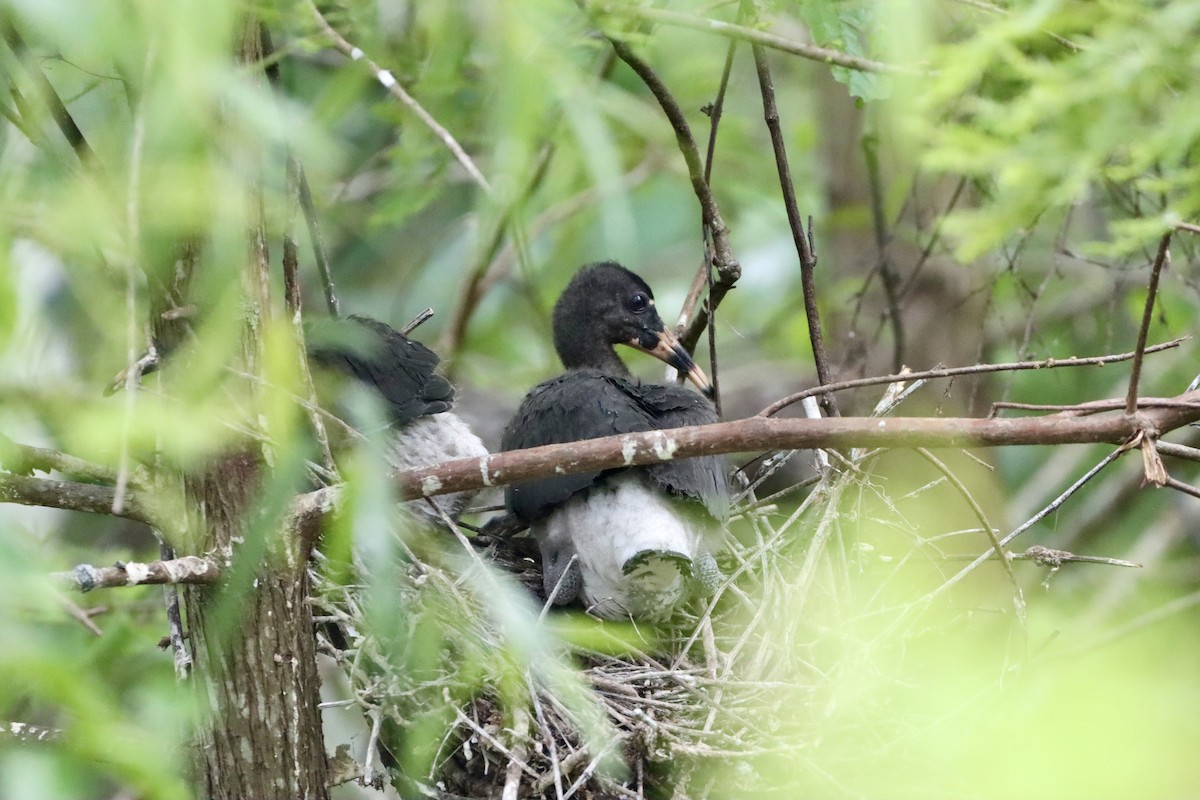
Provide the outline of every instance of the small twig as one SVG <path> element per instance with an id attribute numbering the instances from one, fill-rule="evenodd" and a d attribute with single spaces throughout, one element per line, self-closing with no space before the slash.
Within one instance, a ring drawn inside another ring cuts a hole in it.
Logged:
<path id="1" fill-rule="evenodd" d="M 1193 497 L 1200 498 L 1200 488 L 1195 487 L 1185 482 L 1179 480 L 1168 475 L 1165 480 L 1161 485 L 1171 488 Z"/>
<path id="2" fill-rule="evenodd" d="M 317 409 L 316 391 L 307 357 L 305 333 L 303 323 L 302 292 L 300 283 L 297 247 L 294 235 L 295 202 L 291 207 L 283 244 L 282 266 L 285 302 L 297 346 L 297 365 L 307 401 L 304 405 L 309 423 L 322 454 L 322 462 L 324 469 L 337 479 L 337 465 L 333 455 L 329 437 L 321 414 Z M 288 157 L 286 170 L 289 193 L 299 201 L 303 193 L 300 188 L 303 172 L 301 165 L 294 157 Z M 332 316 L 338 317 L 337 299 L 332 294 L 332 283 L 326 283 L 327 300 L 331 299 L 330 312 Z M 310 232 L 315 221 L 310 219 Z"/>
<path id="3" fill-rule="evenodd" d="M 885 218 L 883 192 L 878 159 L 878 137 L 871 135 L 862 137 L 862 148 L 866 163 L 871 202 L 872 217 L 876 248 L 878 252 L 878 269 L 887 307 L 888 321 L 892 330 L 893 340 L 893 370 L 898 372 L 903 368 L 905 347 L 905 331 L 899 303 L 899 281 L 894 271 L 888 251 L 887 223 Z"/>
<path id="4" fill-rule="evenodd" d="M 1077 555 L 1064 550 L 1052 549 L 1037 544 L 1028 548 L 1024 553 L 1007 555 L 1010 560 L 1030 560 L 1040 565 L 1057 568 L 1064 563 L 1072 562 L 1085 563 L 1095 563 L 1128 568 L 1142 568 L 1143 565 L 1137 562 L 1107 557 Z"/>
<path id="5" fill-rule="evenodd" d="M 131 562 L 118 562 L 110 567 L 97 567 L 87 564 L 80 564 L 70 572 L 53 573 L 54 577 L 69 584 L 72 588 L 84 593 L 100 588 L 110 588 L 130 586 L 160 584 L 213 584 L 220 579 L 221 569 L 215 560 L 198 556 L 186 556 L 168 561 L 161 560 L 147 563 Z"/>
<path id="6" fill-rule="evenodd" d="M 137 250 L 140 240 L 140 175 L 146 132 L 145 105 L 140 100 L 134 111 L 133 127 L 130 145 L 129 174 L 126 190 L 125 248 L 124 267 L 126 274 L 125 310 L 127 315 L 126 335 L 127 363 L 124 386 L 125 394 L 119 441 L 118 468 L 112 510 L 114 514 L 120 514 L 124 505 L 131 467 L 130 440 L 137 403 L 136 389 L 141 377 L 139 352 L 140 348 L 137 300 Z M 152 40 L 144 58 L 142 78 L 149 78 L 154 65 L 156 49 Z"/>
<path id="7" fill-rule="evenodd" d="M 1106 467 L 1126 452 L 1126 448 L 1120 447 L 1110 453 L 1042 509 L 1000 540 L 1001 546 L 1006 545 L 1018 536 L 1031 528 L 1043 519 L 1058 510 L 1069 498 Z M 990 550 L 974 559 L 961 570 L 936 589 L 926 595 L 923 601 L 928 602 L 944 593 L 992 557 L 994 551 Z"/>
<path id="8" fill-rule="evenodd" d="M 990 523 L 984 510 L 963 482 L 945 464 L 926 448 L 917 448 L 916 452 L 934 466 L 962 496 L 979 522 L 992 547 L 993 551 L 1002 564 L 1014 591 L 1013 601 L 1022 632 L 1027 634 L 1026 605 L 1021 588 L 1006 553 L 997 537 L 997 531 Z"/>
<path id="9" fill-rule="evenodd" d="M 365 55 L 363 51 L 350 43 L 333 28 L 312 0 L 307 0 L 307 4 L 319 28 L 334 44 L 337 49 L 353 60 L 364 63 L 383 87 L 414 113 L 434 134 L 450 152 L 477 185 L 490 195 L 492 187 L 474 162 L 454 137 L 411 95 L 400 85 L 390 71 L 385 70 Z"/>
<path id="10" fill-rule="evenodd" d="M 694 29 L 749 42 L 758 47 L 767 47 L 808 59 L 831 65 L 864 72 L 906 74 L 929 74 L 928 72 L 903 66 L 884 63 L 852 55 L 839 51 L 790 40 L 775 34 L 714 19 L 645 6 L 624 4 L 595 6 L 591 8 L 606 14 L 633 16 L 644 20 L 666 25 Z"/>
<path id="11" fill-rule="evenodd" d="M 399 332 L 407 337 L 411 332 L 435 315 L 432 307 L 427 307 L 409 322 L 401 328 Z"/>
<path id="12" fill-rule="evenodd" d="M 522 707 L 518 706 L 514 711 L 515 718 L 512 730 L 513 745 L 501 795 L 501 800 L 517 800 L 519 796 L 522 768 L 529 769 L 525 764 L 528 748 L 526 742 L 528 736 L 529 720 L 528 712 Z"/>
<path id="13" fill-rule="evenodd" d="M 993 411 L 988 417 L 994 417 L 996 411 L 1005 409 L 1039 411 L 1049 411 L 1059 413 L 1069 413 L 1077 415 L 1087 415 L 1126 408 L 1126 399 L 1103 399 L 1074 404 L 1042 404 L 1007 402 L 998 402 L 993 405 Z M 1163 398 L 1138 398 L 1136 407 L 1142 409 L 1149 408 L 1178 407 L 1181 402 Z"/>
<path id="14" fill-rule="evenodd" d="M 1200 604 L 1200 591 L 1196 591 L 1173 600 L 1161 606 L 1109 631 L 1105 634 L 1087 645 L 1062 654 L 1062 658 L 1074 659 L 1089 652 L 1116 641 L 1129 634 Z"/>
<path id="15" fill-rule="evenodd" d="M 85 610 L 70 600 L 64 597 L 60 597 L 59 600 L 65 611 L 72 617 L 78 621 L 93 634 L 96 636 L 103 636 L 103 631 L 90 618 L 107 610 L 104 606 Z"/>
<path id="16" fill-rule="evenodd" d="M 1143 357 L 1156 299 L 1160 275 L 1164 267 L 1170 268 L 1170 254 L 1169 249 L 1172 233 L 1168 231 L 1162 235 L 1150 275 L 1144 311 L 1132 364 L 1126 410 L 1126 414 L 1134 414 L 1137 409 L 1138 388 Z"/>
<path id="17" fill-rule="evenodd" d="M 812 244 L 811 219 L 807 234 L 798 208 L 788 162 L 772 80 L 766 57 L 761 45 L 755 44 L 752 48 L 761 92 L 764 118 L 773 147 L 779 180 L 790 228 L 799 259 L 807 324 L 818 382 L 823 386 L 832 382 L 822 337 L 815 285 L 815 270 L 817 259 Z M 826 416 L 837 417 L 839 413 L 837 404 L 832 393 L 826 392 L 821 395 L 821 404 Z"/>
<path id="18" fill-rule="evenodd" d="M 193 660 L 185 645 L 186 635 L 183 628 L 179 592 L 176 585 L 166 584 L 164 588 L 164 598 L 166 614 L 168 622 L 168 641 L 172 649 L 174 667 L 177 679 L 181 681 L 186 680 L 190 674 Z M 159 536 L 160 560 L 167 563 L 175 560 L 175 552 L 173 546 L 165 539 Z"/>
<path id="19" fill-rule="evenodd" d="M 303 166 L 297 162 L 296 167 L 298 196 L 308 229 L 316 263 L 322 280 L 322 285 L 329 315 L 336 318 L 340 316 L 340 305 L 337 296 L 329 257 L 320 228 L 310 186 Z"/>
<path id="20" fill-rule="evenodd" d="M 1200 225 L 1182 222 L 1177 222 L 1174 226 L 1175 230 L 1183 231 L 1195 234 L 1200 234 Z"/>
<path id="21" fill-rule="evenodd" d="M 758 412 L 758 416 L 771 417 L 781 410 L 805 398 L 825 393 L 912 380 L 925 380 L 971 374 L 1084 366 L 1097 366 L 1129 360 L 1135 356 L 1134 352 L 1090 357 L 1051 358 L 1040 360 L 976 365 L 952 368 L 938 368 L 914 372 L 902 372 L 890 375 L 849 380 L 816 387 L 789 395 L 775 402 Z M 1153 353 L 1176 347 L 1192 337 L 1186 336 L 1146 348 L 1145 353 Z"/>
<path id="22" fill-rule="evenodd" d="M 1191 447 L 1186 445 L 1159 441 L 1155 444 L 1160 454 L 1167 455 L 1195 462 L 1200 462 L 1200 448 Z"/>
<path id="23" fill-rule="evenodd" d="M 368 715 L 371 720 L 371 728 L 362 767 L 361 781 L 363 785 L 382 788 L 382 775 L 376 777 L 376 769 L 375 764 L 377 748 L 382 727 L 383 715 L 382 710 L 378 707 L 373 707 L 368 710 Z"/>

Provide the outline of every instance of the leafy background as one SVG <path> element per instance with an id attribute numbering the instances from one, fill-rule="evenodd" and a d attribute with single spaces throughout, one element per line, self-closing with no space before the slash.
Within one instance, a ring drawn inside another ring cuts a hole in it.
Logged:
<path id="1" fill-rule="evenodd" d="M 197 464 L 265 414 L 281 448 L 280 492 L 295 488 L 308 444 L 296 409 L 239 392 L 222 367 L 238 346 L 241 273 L 254 188 L 274 231 L 295 217 L 282 162 L 290 149 L 308 171 L 343 308 L 400 326 L 428 305 L 438 312 L 418 333 L 442 351 L 468 414 L 491 445 L 524 391 L 557 369 L 548 334 L 551 303 L 579 263 L 615 257 L 649 278 L 662 309 L 677 309 L 702 257 L 698 210 L 670 127 L 638 78 L 612 58 L 596 27 L 628 39 L 671 88 L 703 143 L 727 45 L 717 36 L 554 2 L 346 2 L 322 7 L 330 22 L 398 80 L 470 153 L 493 188 L 483 193 L 422 123 L 320 35 L 305 3 L 8 2 L 0 4 L 6 39 L 0 134 L 0 433 L 107 463 Z M 901 278 L 902 363 L 915 367 L 1132 350 L 1157 237 L 1176 222 L 1197 221 L 1197 4 L 1188 2 L 826 2 L 750 3 L 762 28 L 918 70 L 879 78 L 773 52 L 771 61 L 799 205 L 816 223 L 818 296 L 832 359 L 839 377 L 890 371 L 898 354 L 880 265 Z M 813 531 L 785 522 L 798 500 L 780 500 L 777 521 L 791 540 L 760 599 L 758 636 L 798 643 L 771 677 L 789 703 L 778 737 L 797 748 L 715 768 L 716 795 L 761 783 L 827 796 L 1176 797 L 1192 792 L 1198 718 L 1196 499 L 1140 487 L 1140 464 L 1126 458 L 1026 536 L 1032 542 L 1144 562 L 1139 572 L 1076 564 L 1055 574 L 1016 564 L 1029 606 L 1026 626 L 1014 623 L 1010 587 L 998 570 L 977 573 L 955 597 L 914 622 L 905 611 L 955 570 L 910 555 L 972 522 L 937 477 L 903 456 L 883 458 L 852 493 L 825 569 L 840 575 L 795 617 L 787 593 Z M 105 605 L 98 637 L 63 612 L 63 597 L 42 576 L 78 563 L 154 558 L 156 544 L 137 524 L 5 505 L 0 510 L 0 717 L 64 728 L 68 734 L 49 748 L 0 742 L 0 795 L 7 797 L 188 797 L 183 767 L 194 711 L 155 642 L 162 633 L 161 590 L 145 588 L 71 600 Z M 745 273 L 718 313 L 717 344 L 727 417 L 743 416 L 813 381 L 796 262 L 747 46 L 736 52 L 711 180 Z M 180 240 L 203 240 L 195 340 L 171 391 L 105 398 L 100 391 L 142 346 L 150 283 L 170 276 Z M 1018 449 L 988 454 L 994 473 L 964 459 L 953 464 L 1004 532 L 1028 518 L 1104 454 L 1100 448 Z M 984 413 L 993 399 L 1067 403 L 1124 394 L 1126 369 L 1027 372 L 929 387 L 903 413 Z M 388 492 L 368 451 L 351 464 L 353 511 L 329 547 L 388 547 Z M 1198 304 L 1192 234 L 1179 232 L 1150 333 L 1153 342 L 1194 331 Z M 442 599 L 420 613 L 376 591 L 376 624 L 414 613 L 417 639 L 462 648 L 466 687 L 490 680 L 469 625 L 439 627 Z M 253 13 L 272 29 L 281 79 L 276 93 L 231 58 L 244 15 Z M 1147 363 L 1145 394 L 1177 394 L 1197 372 L 1191 342 Z M 47 77 L 96 153 L 83 167 L 54 123 L 37 81 Z M 464 283 L 480 269 L 495 278 L 458 339 L 450 326 Z M 555 646 L 504 638 L 514 674 Z M 296 385 L 283 330 L 267 371 L 282 389 Z M 322 314 L 320 283 L 301 235 L 307 313 Z M 735 21 L 734 5 L 682 10 Z M 864 414 L 878 399 L 869 391 L 844 402 Z M 947 550 L 978 552 L 980 543 L 959 535 Z M 1193 466 L 1170 462 L 1175 477 L 1195 481 Z M 524 614 L 517 592 L 496 613 Z M 880 248 L 874 213 L 886 221 Z"/>

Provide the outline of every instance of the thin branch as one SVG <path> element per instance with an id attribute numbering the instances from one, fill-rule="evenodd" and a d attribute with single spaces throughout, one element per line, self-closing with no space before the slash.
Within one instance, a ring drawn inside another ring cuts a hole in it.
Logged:
<path id="1" fill-rule="evenodd" d="M 900 287 L 888 251 L 888 236 L 884 208 L 884 202 L 878 155 L 878 138 L 872 135 L 862 137 L 862 148 L 866 165 L 870 192 L 873 227 L 878 255 L 878 269 L 887 307 L 888 321 L 892 330 L 893 340 L 893 370 L 900 371 L 904 365 L 905 333 L 899 302 Z"/>
<path id="2" fill-rule="evenodd" d="M 1165 476 L 1165 483 L 1160 484 L 1183 493 L 1196 498 L 1200 498 L 1200 489 L 1185 482 L 1169 476 Z"/>
<path id="3" fill-rule="evenodd" d="M 1111 630 L 1087 645 L 1062 654 L 1061 658 L 1075 659 L 1089 652 L 1109 644 L 1150 625 L 1155 624 L 1175 614 L 1180 613 L 1200 604 L 1200 590 L 1177 598 L 1163 605 Z"/>
<path id="4" fill-rule="evenodd" d="M 298 195 L 308 229 L 316 263 L 321 277 L 323 290 L 329 315 L 336 318 L 340 316 L 340 307 L 332 274 L 331 264 L 320 228 L 310 186 L 303 166 L 297 162 L 295 166 L 298 180 Z"/>
<path id="5" fill-rule="evenodd" d="M 710 232 L 713 244 L 713 265 L 717 270 L 717 280 L 713 282 L 708 307 L 714 310 L 740 277 L 741 267 L 732 252 L 727 228 L 705 177 L 699 152 L 685 115 L 673 96 L 652 68 L 637 56 L 626 43 L 612 36 L 607 36 L 614 51 L 642 80 L 658 102 L 674 131 L 679 149 L 684 158 L 693 188 L 701 207 L 703 222 Z M 706 314 L 696 316 L 686 321 L 681 320 L 680 341 L 689 352 L 694 350 L 708 318 Z"/>
<path id="6" fill-rule="evenodd" d="M 301 165 L 294 157 L 288 157 L 286 173 L 289 192 L 297 201 L 292 207 L 284 237 L 282 263 L 285 302 L 297 344 L 297 364 L 307 401 L 304 405 L 315 438 L 321 451 L 323 466 L 330 473 L 337 475 L 337 466 L 333 456 L 328 434 L 321 415 L 317 409 L 316 392 L 308 362 L 304 327 L 297 247 L 294 236 L 294 212 L 296 204 L 303 205 L 300 184 L 303 174 Z M 338 309 L 336 297 L 332 295 L 332 283 L 326 283 L 327 300 L 331 300 L 330 312 L 336 318 Z M 310 232 L 315 221 L 310 219 Z"/>
<path id="7" fill-rule="evenodd" d="M 318 26 L 326 37 L 330 39 L 338 50 L 355 61 L 360 61 L 367 66 L 380 84 L 418 117 L 434 134 L 451 153 L 477 185 L 490 195 L 492 187 L 474 162 L 449 131 L 444 127 L 413 97 L 400 85 L 390 71 L 385 70 L 365 55 L 363 51 L 350 43 L 333 28 L 312 0 L 307 0 L 307 4 Z"/>
<path id="8" fill-rule="evenodd" d="M 119 562 L 109 567 L 97 567 L 82 563 L 69 572 L 54 573 L 53 577 L 65 582 L 74 589 L 84 593 L 97 589 L 143 585 L 174 584 L 214 584 L 220 579 L 221 568 L 214 560 L 197 556 L 186 556 L 171 560 L 160 560 L 148 563 L 128 562 Z"/>
<path id="9" fill-rule="evenodd" d="M 848 54 L 844 52 L 790 40 L 775 34 L 714 19 L 639 5 L 593 5 L 593 11 L 618 16 L 630 16 L 651 22 L 677 27 L 689 28 L 749 42 L 757 47 L 766 47 L 830 65 L 864 72 L 921 75 L 929 72 L 899 65 L 889 64 Z"/>
<path id="10" fill-rule="evenodd" d="M 192 657 L 184 642 L 185 636 L 180 606 L 180 598 L 177 586 L 166 584 L 164 588 L 164 600 L 168 626 L 168 641 L 173 653 L 173 662 L 177 680 L 183 681 L 189 677 L 193 663 Z M 165 538 L 159 537 L 160 559 L 165 562 L 175 560 L 175 549 Z"/>
<path id="11" fill-rule="evenodd" d="M 434 310 L 430 307 L 425 307 L 420 313 L 401 328 L 400 333 L 406 336 L 412 333 L 415 329 L 434 316 Z"/>
<path id="12" fill-rule="evenodd" d="M 1110 453 L 1042 509 L 1001 539 L 1001 545 L 1006 545 L 1014 539 L 1060 508 L 1068 499 L 1106 467 L 1126 452 L 1126 448 L 1122 445 Z M 961 570 L 936 589 L 926 595 L 923 601 L 928 602 L 947 591 L 966 577 L 992 556 L 993 552 L 989 550 L 974 559 Z"/>
<path id="13" fill-rule="evenodd" d="M 117 476 L 112 512 L 119 515 L 125 502 L 131 468 L 130 439 L 137 406 L 136 388 L 141 380 L 141 341 L 137 298 L 140 231 L 140 179 L 146 132 L 145 104 L 143 95 L 134 108 L 133 128 L 130 146 L 130 164 L 128 182 L 126 187 L 125 254 L 123 266 L 126 274 L 126 290 L 125 294 L 127 366 L 125 370 L 123 409 L 120 432 L 120 445 Z M 147 49 L 142 68 L 142 78 L 148 79 L 154 64 L 156 50 L 153 39 Z"/>
<path id="14" fill-rule="evenodd" d="M 1136 411 L 1138 390 L 1143 356 L 1156 300 L 1159 281 L 1163 267 L 1170 267 L 1170 255 L 1169 250 L 1172 234 L 1169 230 L 1161 237 L 1156 257 L 1151 271 L 1142 321 L 1138 336 L 1131 372 L 1125 413 L 1132 414 Z"/>
<path id="15" fill-rule="evenodd" d="M 790 227 L 800 263 L 806 319 L 819 384 L 824 385 L 831 383 L 831 377 L 822 337 L 815 285 L 815 271 L 817 260 L 811 241 L 811 229 L 806 233 L 798 208 L 792 179 L 769 67 L 762 46 L 755 43 L 752 47 L 762 99 L 764 118 L 772 143 L 780 185 Z M 821 395 L 821 405 L 826 416 L 837 417 L 839 412 L 833 393 L 826 392 Z"/>
<path id="16" fill-rule="evenodd" d="M 759 416 L 771 417 L 786 407 L 807 398 L 825 393 L 885 384 L 950 377 L 971 374 L 1084 366 L 1100 366 L 1132 359 L 1136 353 L 1132 351 L 1127 353 L 1088 357 L 1052 358 L 1034 361 L 1009 362 L 996 364 L 983 364 L 952 368 L 938 368 L 914 372 L 902 372 L 890 375 L 849 380 L 812 388 L 789 395 L 771 404 L 758 413 Z M 1144 352 L 1148 354 L 1176 347 L 1191 338 L 1186 336 L 1146 348 Z"/>
<path id="17" fill-rule="evenodd" d="M 104 612 L 108 609 L 103 606 L 96 607 L 91 609 L 84 609 L 65 597 L 60 596 L 59 600 L 64 609 L 68 614 L 79 622 L 90 632 L 96 636 L 103 636 L 103 631 L 92 621 L 92 617 Z"/>
<path id="18" fill-rule="evenodd" d="M 56 471 L 68 476 L 87 482 L 113 483 L 116 479 L 116 472 L 109 467 L 51 449 L 19 444 L 0 433 L 0 468 L 16 474 L 22 474 L 34 470 L 45 472 Z"/>
<path id="19" fill-rule="evenodd" d="M 119 513 L 114 513 L 113 504 L 116 494 L 112 487 L 90 484 L 4 474 L 0 473 L 0 503 L 13 503 L 23 505 L 55 508 L 116 516 L 154 525 L 151 514 L 139 492 L 128 492 L 123 506 Z"/>
<path id="20" fill-rule="evenodd" d="M 1157 441 L 1156 446 L 1160 454 L 1167 455 L 1195 462 L 1200 462 L 1200 448 L 1197 448 L 1179 444 Z"/>
<path id="21" fill-rule="evenodd" d="M 1065 563 L 1094 563 L 1127 568 L 1142 568 L 1142 564 L 1136 562 L 1108 557 L 1077 555 L 1065 550 L 1054 549 L 1035 544 L 1022 553 L 1018 554 L 1008 554 L 1009 560 L 1029 560 L 1043 566 L 1048 566 L 1056 569 Z"/>
<path id="22" fill-rule="evenodd" d="M 39 66 L 33 65 L 27 69 L 56 124 L 80 160 L 99 169 L 102 165 L 55 89 Z M 31 54 L 22 37 L 6 17 L 0 23 L 4 39 L 17 57 Z"/>
<path id="23" fill-rule="evenodd" d="M 932 464 L 951 484 L 965 500 L 980 524 L 992 547 L 993 551 L 1003 566 L 1007 577 L 1012 585 L 1015 610 L 1023 632 L 1027 633 L 1026 624 L 1026 605 L 1021 588 L 1006 553 L 997 536 L 997 531 L 989 522 L 986 513 L 961 479 L 940 460 L 926 448 L 917 448 L 916 452 Z"/>

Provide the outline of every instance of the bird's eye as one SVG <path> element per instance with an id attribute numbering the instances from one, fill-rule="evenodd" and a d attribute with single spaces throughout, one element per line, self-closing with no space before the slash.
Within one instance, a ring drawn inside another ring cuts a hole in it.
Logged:
<path id="1" fill-rule="evenodd" d="M 628 299 L 628 306 L 631 311 L 638 313 L 645 311 L 648 308 L 650 301 L 646 294 L 638 292 Z"/>

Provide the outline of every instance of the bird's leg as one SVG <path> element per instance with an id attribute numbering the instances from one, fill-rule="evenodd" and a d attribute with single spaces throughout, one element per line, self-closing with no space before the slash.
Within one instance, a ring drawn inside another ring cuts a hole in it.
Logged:
<path id="1" fill-rule="evenodd" d="M 565 605 L 576 600 L 582 587 L 582 579 L 577 557 L 571 548 L 558 548 L 544 547 L 542 551 L 543 571 L 543 588 L 548 601 L 555 605 Z"/>

